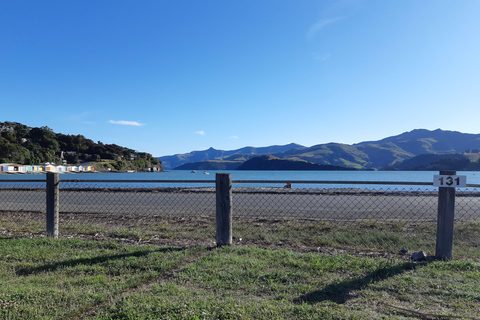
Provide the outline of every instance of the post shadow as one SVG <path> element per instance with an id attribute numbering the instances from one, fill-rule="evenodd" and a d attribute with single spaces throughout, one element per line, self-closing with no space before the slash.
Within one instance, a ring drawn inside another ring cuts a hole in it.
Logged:
<path id="1" fill-rule="evenodd" d="M 368 285 L 384 280 L 396 275 L 404 273 L 406 271 L 414 269 L 420 265 L 425 265 L 427 262 L 416 264 L 412 262 L 405 262 L 403 264 L 391 267 L 384 268 L 368 274 L 364 277 L 358 279 L 331 284 L 320 290 L 316 290 L 302 295 L 294 300 L 295 303 L 316 303 L 329 300 L 338 304 L 343 304 L 347 301 L 352 298 L 351 291 L 360 290 Z"/>
<path id="2" fill-rule="evenodd" d="M 180 251 L 187 250 L 184 248 L 161 248 L 156 250 L 150 251 L 137 251 L 125 254 L 110 255 L 100 256 L 89 258 L 72 259 L 64 261 L 33 267 L 19 269 L 16 274 L 20 276 L 26 276 L 43 272 L 47 272 L 54 271 L 60 268 L 67 267 L 74 267 L 78 265 L 93 265 L 102 263 L 106 261 L 117 260 L 129 257 L 137 257 L 146 256 L 155 252 L 159 252 Z"/>

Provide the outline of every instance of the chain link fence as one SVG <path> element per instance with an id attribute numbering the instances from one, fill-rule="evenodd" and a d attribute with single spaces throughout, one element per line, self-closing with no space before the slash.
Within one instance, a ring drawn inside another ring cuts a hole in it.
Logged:
<path id="1" fill-rule="evenodd" d="M 215 238 L 215 187 L 204 188 L 166 187 L 155 187 L 150 185 L 132 188 L 131 184 L 105 183 L 97 183 L 93 184 L 60 182 L 60 234 L 81 235 L 88 235 L 98 237 L 120 237 L 134 240 L 163 239 L 181 239 L 196 240 L 203 244 L 208 241 L 211 245 Z"/>
<path id="2" fill-rule="evenodd" d="M 277 244 L 281 246 L 293 243 L 298 246 L 328 246 L 366 250 L 384 250 L 398 252 L 404 248 L 412 252 L 421 250 L 434 255 L 437 229 L 438 199 L 438 191 L 427 191 L 423 188 L 393 187 L 380 188 L 321 188 L 289 189 L 261 188 L 253 190 L 233 190 L 234 220 L 233 235 L 244 240 L 254 239 Z M 458 255 L 480 258 L 480 193 L 478 189 L 469 189 L 457 193 L 455 214 L 454 251 Z"/>
<path id="3" fill-rule="evenodd" d="M 233 244 L 240 244 L 282 247 L 291 246 L 310 248 L 334 247 L 364 250 L 397 251 L 408 248 L 411 252 L 421 250 L 434 255 L 435 247 L 438 205 L 438 190 L 415 186 L 380 186 L 376 183 L 367 186 L 338 188 L 325 186 L 304 188 L 265 187 L 267 180 L 259 187 L 244 187 L 245 183 L 233 182 L 232 204 L 233 208 Z M 59 233 L 61 237 L 72 237 L 102 239 L 125 239 L 142 242 L 157 240 L 194 243 L 201 245 L 212 245 L 215 241 L 216 194 L 214 180 L 194 187 L 183 187 L 181 181 L 156 183 L 121 182 L 109 181 L 98 182 L 59 180 Z M 22 237 L 47 236 L 45 227 L 46 205 L 45 181 L 8 181 L 4 179 L 0 181 L 0 235 Z M 457 191 L 455 207 L 454 256 L 480 257 L 480 190 L 473 188 Z"/>
<path id="4" fill-rule="evenodd" d="M 45 234 L 46 193 L 45 189 L 46 181 L 30 180 L 25 180 L 21 181 L 15 180 L 1 180 L 0 185 L 0 236 L 30 236 L 38 234 Z"/>

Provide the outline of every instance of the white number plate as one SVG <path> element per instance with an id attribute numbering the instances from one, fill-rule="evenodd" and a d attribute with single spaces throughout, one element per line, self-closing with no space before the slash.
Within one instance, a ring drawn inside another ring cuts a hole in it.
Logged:
<path id="1" fill-rule="evenodd" d="M 466 176 L 452 175 L 434 175 L 434 186 L 439 187 L 462 187 L 462 188 L 466 187 Z"/>

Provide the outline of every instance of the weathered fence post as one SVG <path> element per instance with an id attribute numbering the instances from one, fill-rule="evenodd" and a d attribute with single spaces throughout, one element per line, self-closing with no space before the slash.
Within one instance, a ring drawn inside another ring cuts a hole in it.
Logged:
<path id="1" fill-rule="evenodd" d="M 232 185 L 231 174 L 221 173 L 217 173 L 216 176 L 216 241 L 217 247 L 225 245 L 232 245 Z"/>
<path id="2" fill-rule="evenodd" d="M 455 187 L 439 187 L 438 206 L 437 226 L 436 249 L 436 259 L 452 259 L 453 245 L 454 219 L 455 205 Z M 440 171 L 440 175 L 456 175 L 456 171 Z"/>
<path id="3" fill-rule="evenodd" d="M 59 174 L 57 173 L 47 172 L 46 197 L 46 227 L 48 236 L 55 238 L 58 238 L 59 232 Z"/>

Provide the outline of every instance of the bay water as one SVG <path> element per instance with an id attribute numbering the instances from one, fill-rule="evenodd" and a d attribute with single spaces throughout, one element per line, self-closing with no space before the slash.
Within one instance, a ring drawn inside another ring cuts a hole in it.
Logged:
<path id="1" fill-rule="evenodd" d="M 147 181 L 158 180 L 172 181 L 161 183 L 136 182 L 120 184 L 126 187 L 191 187 L 214 186 L 215 173 L 230 173 L 233 181 L 246 181 L 250 180 L 265 181 L 265 183 L 248 183 L 234 184 L 234 186 L 249 187 L 283 187 L 286 183 L 291 182 L 293 188 L 357 188 L 376 189 L 395 188 L 395 186 L 360 184 L 317 184 L 295 183 L 295 181 L 368 181 L 381 182 L 385 181 L 392 182 L 433 182 L 434 176 L 440 173 L 436 171 L 207 171 L 198 171 L 194 173 L 188 170 L 174 170 L 165 172 L 107 173 L 72 173 L 60 174 L 60 180 L 104 180 L 108 181 L 121 180 Z M 45 174 L 1 174 L 0 180 L 45 180 Z M 463 172 L 459 171 L 456 175 L 466 175 L 468 184 L 480 184 L 480 172 Z M 398 189 L 413 189 L 431 190 L 436 188 L 423 186 L 399 186 Z M 180 181 L 209 181 L 205 183 L 180 183 Z M 267 181 L 279 181 L 279 183 L 272 184 Z"/>

